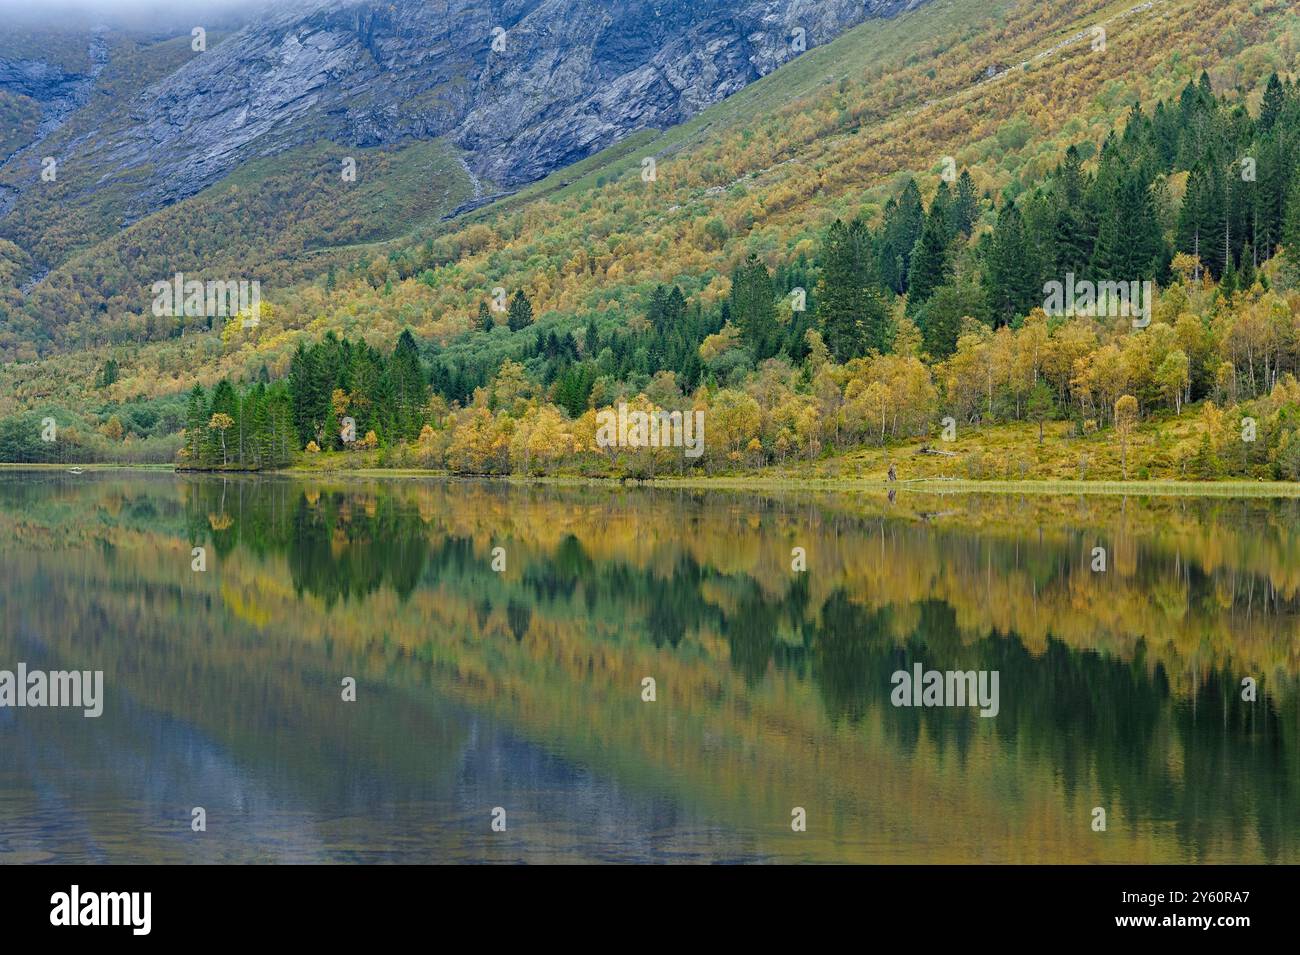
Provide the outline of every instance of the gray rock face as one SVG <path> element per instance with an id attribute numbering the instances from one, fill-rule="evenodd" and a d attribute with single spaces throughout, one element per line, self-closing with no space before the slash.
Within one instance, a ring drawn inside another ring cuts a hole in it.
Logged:
<path id="1" fill-rule="evenodd" d="M 890 16 L 927 0 L 404 0 L 298 0 L 248 25 L 136 97 L 127 130 L 86 145 L 92 159 L 106 168 L 148 170 L 129 219 L 192 195 L 246 161 L 323 138 L 363 147 L 445 135 L 468 152 L 469 169 L 505 188 L 529 182 L 610 145 L 636 130 L 677 124 L 798 55 L 872 16 Z M 24 74 L 18 65 L 14 83 L 58 82 Z"/>
<path id="2" fill-rule="evenodd" d="M 107 43 L 97 32 L 89 36 L 87 53 L 89 68 L 84 72 L 74 72 L 41 60 L 0 58 L 0 88 L 29 97 L 40 104 L 42 112 L 40 124 L 31 142 L 10 155 L 0 154 L 0 168 L 24 150 L 34 150 L 74 112 L 82 107 L 91 94 L 95 81 L 108 61 Z M 0 219 L 6 215 L 17 197 L 17 190 L 12 186 L 0 183 Z"/>

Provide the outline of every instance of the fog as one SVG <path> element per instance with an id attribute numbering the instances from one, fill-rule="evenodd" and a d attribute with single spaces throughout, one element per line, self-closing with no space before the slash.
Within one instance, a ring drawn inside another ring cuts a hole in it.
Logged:
<path id="1" fill-rule="evenodd" d="M 37 0 L 0 0 L 0 23 L 32 27 L 86 27 L 98 25 L 144 29 L 158 29 L 177 24 L 207 25 L 232 22 L 267 9 L 300 5 L 321 0 Z"/>

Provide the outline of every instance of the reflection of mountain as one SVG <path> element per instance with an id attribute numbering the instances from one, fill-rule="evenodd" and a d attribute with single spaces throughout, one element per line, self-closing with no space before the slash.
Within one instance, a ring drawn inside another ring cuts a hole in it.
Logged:
<path id="1" fill-rule="evenodd" d="M 720 496 L 389 482 L 317 487 L 286 480 L 184 480 L 99 479 L 53 495 L 0 485 L 0 562 L 12 594 L 42 593 L 39 609 L 21 603 L 62 657 L 93 652 L 138 700 L 234 752 L 265 789 L 308 800 L 348 778 L 359 794 L 319 797 L 320 804 L 361 804 L 370 778 L 377 798 L 454 799 L 420 782 L 434 757 L 420 745 L 435 726 L 447 732 L 436 753 L 458 753 L 460 777 L 484 758 L 478 743 L 452 731 L 456 718 L 420 700 L 447 699 L 495 722 L 557 763 L 516 791 L 535 817 L 563 816 L 564 796 L 530 801 L 526 791 L 591 785 L 623 806 L 619 826 L 694 832 L 681 850 L 699 852 L 695 839 L 742 839 L 746 854 L 837 859 L 1021 859 L 1025 861 L 1300 859 L 1300 838 L 1290 824 L 1300 806 L 1294 643 L 1299 618 L 1284 556 L 1294 549 L 1288 505 L 1090 503 L 1026 513 L 1018 503 L 979 499 L 942 527 L 843 499 L 818 506 Z M 890 674 L 917 661 L 939 669 L 998 669 L 1002 712 L 987 721 L 968 711 L 890 707 Z M 792 804 L 835 823 L 795 848 L 780 840 Z M 349 717 L 335 704 L 338 673 L 355 673 L 372 703 Z M 1091 806 L 1108 806 L 1117 840 L 1085 838 Z M 207 576 L 188 571 L 189 542 L 211 543 L 215 557 Z M 1099 579 L 1083 558 L 1098 539 L 1111 551 L 1113 572 Z M 1265 692 L 1255 705 L 1240 702 L 1241 675 L 1256 674 Z M 790 547 L 807 547 L 809 572 L 789 572 Z M 658 680 L 659 702 L 641 703 L 640 679 Z M 507 571 L 491 571 L 492 547 L 506 548 Z"/>

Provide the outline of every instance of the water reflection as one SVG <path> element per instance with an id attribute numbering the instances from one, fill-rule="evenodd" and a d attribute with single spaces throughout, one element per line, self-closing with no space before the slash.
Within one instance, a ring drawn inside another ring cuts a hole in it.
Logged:
<path id="1" fill-rule="evenodd" d="M 1300 589 L 1295 502 L 896 496 L 766 495 L 401 482 L 6 473 L 0 476 L 0 666 L 103 668 L 109 704 L 99 721 L 54 711 L 0 709 L 0 858 L 113 861 L 402 860 L 1298 861 L 1300 838 L 1296 687 Z M 890 675 L 918 663 L 939 670 L 998 670 L 1001 711 L 989 720 L 969 708 L 894 708 Z M 190 832 L 190 808 L 207 808 L 209 832 Z M 191 571 L 191 547 L 208 548 L 208 571 Z M 507 833 L 489 831 L 494 806 L 508 809 Z M 790 831 L 792 807 L 807 808 L 809 831 Z M 357 703 L 340 701 L 342 677 L 357 678 Z M 1090 829 L 1094 806 L 1107 808 L 1107 832 Z M 1258 699 L 1242 701 L 1242 678 L 1258 681 Z M 657 701 L 642 701 L 642 678 L 656 679 Z M 806 553 L 807 572 L 791 570 L 794 547 Z M 1106 571 L 1092 570 L 1096 547 L 1106 550 Z"/>

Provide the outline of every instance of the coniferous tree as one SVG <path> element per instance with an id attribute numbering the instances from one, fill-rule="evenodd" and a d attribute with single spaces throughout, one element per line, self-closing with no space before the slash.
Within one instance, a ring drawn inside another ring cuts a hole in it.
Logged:
<path id="1" fill-rule="evenodd" d="M 206 423 L 209 417 L 205 400 L 205 394 L 202 386 L 196 384 L 189 394 L 186 413 L 185 438 L 186 460 L 191 466 L 200 467 L 206 465 L 205 450 L 207 446 Z"/>
<path id="2" fill-rule="evenodd" d="M 832 355 L 840 362 L 863 355 L 869 348 L 884 349 L 887 315 L 871 269 L 871 241 L 862 220 L 856 219 L 847 226 L 839 219 L 830 227 L 822 248 L 822 274 L 817 290 L 817 314 L 821 324 L 823 339 Z"/>
<path id="3" fill-rule="evenodd" d="M 1289 191 L 1285 217 L 1282 232 L 1282 241 L 1293 261 L 1300 261 L 1300 168 L 1292 175 L 1292 182 Z"/>
<path id="4" fill-rule="evenodd" d="M 517 332 L 525 328 L 533 322 L 533 310 L 531 304 L 523 291 L 519 289 L 512 298 L 508 306 L 507 325 L 511 331 Z"/>
<path id="5" fill-rule="evenodd" d="M 1177 228 L 1177 246 L 1179 250 L 1195 257 L 1198 263 L 1204 264 L 1206 247 L 1213 242 L 1208 232 L 1211 182 L 1204 166 L 1199 164 L 1189 173 Z M 1199 279 L 1199 264 L 1195 277 Z"/>
<path id="6" fill-rule="evenodd" d="M 907 306 L 910 314 L 927 301 L 936 289 L 945 283 L 950 272 L 947 243 L 948 237 L 948 226 L 946 220 L 946 206 L 937 203 L 932 206 L 912 254 Z"/>
<path id="7" fill-rule="evenodd" d="M 1025 233 L 1022 217 L 1014 201 L 1008 201 L 1002 208 L 987 248 L 984 281 L 985 294 L 996 324 L 1006 324 L 1041 303 L 1042 296 L 1041 287 L 1036 281 L 1038 274 Z"/>
<path id="8" fill-rule="evenodd" d="M 979 201 L 973 180 L 968 170 L 963 169 L 958 181 L 952 209 L 952 223 L 956 232 L 969 238 L 973 231 L 975 223 L 979 217 Z"/>
<path id="9" fill-rule="evenodd" d="M 418 355 L 418 347 L 410 330 L 406 328 L 399 337 L 389 364 L 389 377 L 394 398 L 394 416 L 395 436 L 401 440 L 412 440 L 417 437 L 423 424 L 424 409 L 429 399 L 428 381 Z"/>
<path id="10" fill-rule="evenodd" d="M 916 321 L 921 331 L 923 348 L 933 361 L 947 359 L 955 352 L 963 321 L 966 316 L 979 317 L 973 313 L 983 311 L 976 305 L 981 292 L 976 288 L 964 285 L 944 285 L 936 290 L 916 313 Z"/>
<path id="11" fill-rule="evenodd" d="M 884 247 L 889 250 L 889 255 L 898 259 L 895 291 L 899 293 L 906 291 L 910 269 L 910 256 L 924 226 L 925 214 L 919 190 L 914 179 L 909 178 L 895 203 L 886 205 L 883 233 Z"/>
<path id="12" fill-rule="evenodd" d="M 766 266 L 752 253 L 743 265 L 733 270 L 730 302 L 733 319 L 757 360 L 761 361 L 774 355 L 779 345 L 779 334 L 771 275 Z"/>
<path id="13" fill-rule="evenodd" d="M 1273 72 L 1269 78 L 1259 112 L 1258 123 L 1259 129 L 1265 133 L 1271 131 L 1281 115 L 1285 102 L 1285 92 L 1277 73 Z"/>

